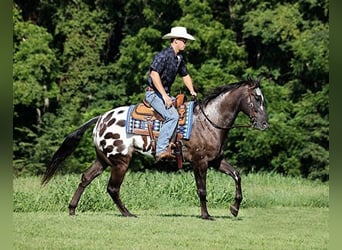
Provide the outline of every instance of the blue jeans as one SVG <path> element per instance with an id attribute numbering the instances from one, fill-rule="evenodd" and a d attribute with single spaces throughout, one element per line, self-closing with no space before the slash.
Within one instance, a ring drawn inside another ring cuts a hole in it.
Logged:
<path id="1" fill-rule="evenodd" d="M 150 103 L 150 104 L 154 109 L 156 111 L 164 118 L 164 121 L 162 126 L 160 130 L 160 134 L 157 141 L 156 150 L 156 155 L 158 155 L 166 150 L 169 144 L 171 138 L 177 126 L 179 117 L 178 113 L 175 107 L 171 106 L 168 110 L 165 106 L 165 105 L 164 101 L 162 97 L 158 92 L 152 91 L 146 91 L 145 96 L 146 101 Z"/>

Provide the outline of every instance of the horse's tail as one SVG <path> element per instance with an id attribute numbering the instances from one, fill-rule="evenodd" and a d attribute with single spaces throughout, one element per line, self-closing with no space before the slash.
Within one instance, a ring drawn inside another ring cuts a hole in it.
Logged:
<path id="1" fill-rule="evenodd" d="M 47 167 L 44 175 L 42 181 L 42 185 L 44 185 L 48 183 L 56 171 L 60 164 L 61 163 L 75 150 L 79 143 L 84 133 L 92 124 L 96 123 L 99 118 L 99 116 L 98 116 L 91 119 L 85 123 L 81 125 L 81 126 L 66 137 L 62 144 L 53 156 L 51 161 Z"/>

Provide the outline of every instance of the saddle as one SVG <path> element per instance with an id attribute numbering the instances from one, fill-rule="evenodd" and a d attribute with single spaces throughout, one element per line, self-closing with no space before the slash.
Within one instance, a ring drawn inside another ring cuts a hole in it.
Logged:
<path id="1" fill-rule="evenodd" d="M 146 121 L 151 121 L 158 120 L 162 122 L 164 121 L 164 119 L 159 113 L 154 110 L 148 102 L 144 99 L 142 103 L 138 103 L 133 109 L 131 114 L 134 119 Z M 186 110 L 185 103 L 186 98 L 184 94 L 178 94 L 176 97 L 175 101 L 173 102 L 173 106 L 177 109 L 179 116 L 179 122 L 178 120 L 179 125 L 184 125 L 185 123 L 185 114 Z"/>
<path id="2" fill-rule="evenodd" d="M 143 129 L 134 129 L 134 133 L 147 136 L 150 136 L 151 144 L 148 148 L 151 148 L 153 154 L 155 157 L 156 146 L 155 137 L 159 137 L 159 132 L 153 132 L 153 122 L 157 120 L 163 123 L 164 119 L 158 112 L 154 110 L 148 102 L 144 99 L 142 103 L 136 104 L 133 109 L 131 115 L 133 119 L 137 120 L 146 121 L 147 123 L 147 130 Z M 178 169 L 182 168 L 183 155 L 182 152 L 181 141 L 182 135 L 178 133 L 175 133 L 167 149 L 169 153 L 174 155 L 177 161 Z M 179 115 L 179 119 L 178 124 L 182 126 L 186 121 L 186 103 L 185 105 L 186 98 L 184 94 L 178 94 L 174 100 L 173 105 L 177 110 Z"/>

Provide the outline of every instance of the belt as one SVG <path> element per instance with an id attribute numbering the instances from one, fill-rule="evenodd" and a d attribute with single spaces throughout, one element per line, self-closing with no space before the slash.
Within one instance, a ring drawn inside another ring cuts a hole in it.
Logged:
<path id="1" fill-rule="evenodd" d="M 155 89 L 149 86 L 147 86 L 145 90 L 146 91 L 155 91 Z"/>

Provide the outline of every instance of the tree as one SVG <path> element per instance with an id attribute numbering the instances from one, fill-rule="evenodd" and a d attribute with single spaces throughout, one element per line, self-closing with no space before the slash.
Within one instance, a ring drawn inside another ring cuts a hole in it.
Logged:
<path id="1" fill-rule="evenodd" d="M 39 173 L 66 135 L 85 121 L 114 107 L 136 103 L 142 99 L 149 65 L 154 55 L 170 43 L 161 39 L 162 35 L 168 33 L 171 27 L 177 25 L 186 26 L 189 32 L 197 39 L 188 43 L 184 57 L 201 99 L 213 88 L 252 76 L 263 75 L 262 88 L 267 101 L 270 128 L 261 134 L 249 129 L 231 129 L 228 147 L 225 155 L 244 172 L 257 171 L 272 171 L 314 179 L 328 180 L 329 164 L 328 152 L 329 148 L 329 111 L 328 107 L 329 77 L 328 55 L 329 51 L 329 2 L 310 0 L 254 1 L 209 0 L 203 1 L 172 0 L 132 1 L 113 0 L 33 1 L 30 5 L 23 1 L 17 0 L 14 6 L 14 54 L 13 59 L 14 97 L 14 164 L 17 174 L 25 171 L 35 174 Z M 81 172 L 94 158 L 90 130 L 66 165 L 65 172 Z M 177 78 L 173 88 L 174 93 L 185 90 L 181 78 Z M 250 121 L 242 115 L 236 119 L 236 124 L 245 124 Z M 146 161 L 140 158 L 135 163 L 139 165 L 136 169 L 143 169 Z"/>
<path id="2" fill-rule="evenodd" d="M 29 169 L 32 165 L 31 161 L 34 150 L 35 143 L 39 136 L 39 128 L 42 124 L 42 117 L 44 113 L 51 111 L 54 103 L 58 97 L 58 90 L 55 81 L 58 70 L 58 65 L 55 52 L 50 46 L 53 37 L 42 27 L 36 25 L 29 21 L 22 21 L 20 10 L 15 6 L 13 12 L 14 16 L 13 20 L 14 28 L 13 83 L 14 125 L 14 160 L 15 164 L 20 171 L 24 169 L 26 164 Z"/>

